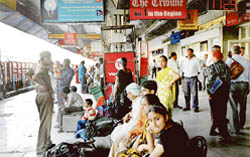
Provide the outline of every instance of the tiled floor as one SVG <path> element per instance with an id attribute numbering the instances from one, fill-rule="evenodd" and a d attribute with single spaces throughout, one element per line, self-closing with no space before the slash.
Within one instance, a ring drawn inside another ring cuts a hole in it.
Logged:
<path id="1" fill-rule="evenodd" d="M 27 93 L 22 94 L 0 101 L 0 157 L 32 157 L 36 156 L 35 150 L 38 130 L 39 122 L 37 108 L 34 100 L 36 95 L 35 90 Z M 177 109 L 174 113 L 174 120 L 181 120 L 184 122 L 184 126 L 190 137 L 201 135 L 205 137 L 208 143 L 208 157 L 250 157 L 250 97 L 248 97 L 247 120 L 246 124 L 246 128 L 241 132 L 245 133 L 241 135 L 233 135 L 234 144 L 227 145 L 223 145 L 219 143 L 219 137 L 210 137 L 208 134 L 211 123 L 210 118 L 210 111 L 206 93 L 201 91 L 199 94 L 199 99 L 201 112 L 195 113 L 192 111 L 185 112 Z M 57 144 L 57 143 L 73 139 L 73 133 L 57 133 L 57 130 L 53 128 L 52 131 L 52 141 Z M 180 105 L 184 106 L 184 99 L 182 93 L 179 98 L 180 102 Z M 231 118 L 231 108 L 229 105 L 228 112 L 228 117 Z M 55 113 L 53 119 L 53 125 L 55 125 Z M 89 95 L 83 95 L 85 97 Z"/>

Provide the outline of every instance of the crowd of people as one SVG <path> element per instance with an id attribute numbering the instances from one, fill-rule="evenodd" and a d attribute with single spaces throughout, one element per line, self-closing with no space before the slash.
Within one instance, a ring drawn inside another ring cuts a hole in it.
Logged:
<path id="1" fill-rule="evenodd" d="M 199 73 L 204 77 L 203 90 L 207 90 L 211 113 L 212 125 L 209 134 L 212 136 L 220 135 L 227 144 L 232 142 L 231 133 L 239 134 L 241 129 L 243 129 L 246 121 L 246 110 L 247 98 L 250 88 L 250 64 L 247 59 L 241 56 L 243 52 L 239 46 L 234 46 L 230 55 L 224 63 L 223 59 L 223 55 L 219 46 L 215 45 L 211 53 L 212 57 L 208 62 L 207 55 L 204 56 L 204 60 L 200 61 L 195 57 L 193 49 L 189 48 L 185 60 L 179 65 L 177 61 L 177 54 L 172 52 L 169 60 L 164 54 L 158 58 L 159 68 L 155 66 L 152 75 L 155 79 L 146 81 L 140 86 L 134 80 L 133 72 L 127 67 L 127 59 L 124 57 L 120 59 L 122 69 L 117 72 L 111 100 L 113 112 L 113 118 L 122 119 L 122 124 L 115 127 L 110 136 L 113 143 L 108 157 L 119 156 L 123 156 L 132 151 L 142 155 L 149 153 L 149 156 L 184 156 L 186 151 L 177 151 L 180 149 L 185 150 L 188 139 L 188 135 L 183 127 L 172 120 L 174 109 L 182 109 L 182 105 L 178 103 L 179 86 L 182 81 L 185 103 L 183 106 L 183 111 L 191 111 L 191 106 L 194 112 L 200 112 L 198 91 Z M 33 77 L 29 77 L 38 84 L 36 102 L 39 113 L 40 123 L 37 146 L 37 154 L 41 153 L 47 150 L 53 146 L 50 136 L 52 121 L 54 99 L 58 103 L 57 120 L 60 133 L 62 130 L 62 119 L 63 115 L 84 111 L 84 116 L 76 123 L 77 128 L 75 138 L 82 137 L 85 141 L 89 140 L 84 137 L 84 128 L 87 122 L 95 120 L 98 115 L 92 100 L 90 99 L 83 100 L 81 96 L 77 92 L 77 88 L 70 85 L 74 74 L 77 74 L 76 78 L 80 83 L 80 92 L 84 94 L 88 92 L 88 87 L 95 83 L 104 90 L 104 78 L 103 59 L 87 70 L 83 60 L 78 67 L 73 70 L 70 66 L 70 59 L 64 59 L 63 66 L 57 61 L 52 69 L 51 53 L 46 51 L 40 53 L 40 63 Z M 230 65 L 237 61 L 244 69 L 237 78 L 232 78 L 232 74 L 233 70 Z M 230 102 L 233 112 L 233 120 L 231 123 L 227 118 L 227 102 Z M 228 122 L 234 125 L 234 130 L 229 131 L 227 127 Z M 51 81 L 53 75 L 55 82 Z"/>

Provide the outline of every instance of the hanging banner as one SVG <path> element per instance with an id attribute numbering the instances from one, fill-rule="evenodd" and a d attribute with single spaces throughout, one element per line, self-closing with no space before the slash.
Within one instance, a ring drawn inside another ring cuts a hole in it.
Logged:
<path id="1" fill-rule="evenodd" d="M 186 0 L 130 0 L 130 20 L 134 20 L 153 19 L 182 19 L 186 18 Z"/>
<path id="2" fill-rule="evenodd" d="M 0 0 L 0 4 L 1 3 L 14 10 L 16 10 L 16 0 Z"/>
<path id="3" fill-rule="evenodd" d="M 58 23 L 59 22 L 92 22 L 90 21 L 97 22 L 103 22 L 104 20 L 104 15 L 103 0 L 41 0 L 41 9 L 42 21 L 46 23 L 54 22 Z"/>
<path id="4" fill-rule="evenodd" d="M 240 20 L 239 22 L 239 13 L 237 12 L 227 12 L 226 15 L 226 25 L 227 27 L 239 24 Z"/>
<path id="5" fill-rule="evenodd" d="M 198 10 L 187 10 L 187 18 L 182 20 L 178 20 L 178 29 L 181 30 L 197 30 L 198 28 Z"/>
<path id="6" fill-rule="evenodd" d="M 236 10 L 236 0 L 209 0 L 209 10 Z"/>
<path id="7" fill-rule="evenodd" d="M 76 40 L 77 34 L 75 33 L 64 33 L 64 44 L 67 45 L 76 45 L 77 43 L 77 38 Z"/>
<path id="8" fill-rule="evenodd" d="M 108 83 L 113 83 L 115 82 L 115 78 L 118 71 L 121 67 L 120 62 L 119 62 L 122 57 L 125 57 L 127 60 L 127 68 L 131 70 L 133 75 L 133 79 L 135 80 L 135 63 L 134 59 L 135 57 L 135 53 L 133 52 L 122 52 L 118 53 L 104 53 L 104 57 L 105 75 L 105 82 Z"/>

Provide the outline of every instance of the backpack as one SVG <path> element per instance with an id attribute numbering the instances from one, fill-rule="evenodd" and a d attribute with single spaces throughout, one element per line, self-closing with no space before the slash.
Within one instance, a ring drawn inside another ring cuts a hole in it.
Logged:
<path id="1" fill-rule="evenodd" d="M 84 136 L 88 139 L 92 139 L 93 137 L 100 136 L 106 136 L 110 134 L 113 130 L 115 125 L 115 121 L 111 118 L 102 117 L 98 119 L 97 120 L 88 122 L 85 127 L 85 129 Z"/>
<path id="2" fill-rule="evenodd" d="M 187 147 L 188 152 L 188 156 L 193 157 L 206 157 L 207 151 L 207 144 L 206 139 L 202 136 L 196 136 L 192 138 L 191 138 L 188 143 L 188 149 Z"/>
<path id="3" fill-rule="evenodd" d="M 231 74 L 231 79 L 234 79 L 232 80 L 236 79 L 243 73 L 244 69 L 242 65 L 238 62 L 232 58 L 233 62 L 230 66 Z"/>
<path id="4" fill-rule="evenodd" d="M 62 142 L 48 150 L 45 154 L 45 157 L 83 157 L 84 155 L 85 154 L 81 153 L 81 149 L 78 144 L 74 143 L 75 144 L 65 143 L 67 142 Z"/>

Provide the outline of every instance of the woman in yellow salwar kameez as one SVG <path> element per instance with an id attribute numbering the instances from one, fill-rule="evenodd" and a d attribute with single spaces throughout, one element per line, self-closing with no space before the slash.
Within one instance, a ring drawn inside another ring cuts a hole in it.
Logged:
<path id="1" fill-rule="evenodd" d="M 170 68 L 167 67 L 167 62 L 168 60 L 166 56 L 162 55 L 159 59 L 161 68 L 162 68 L 157 74 L 156 80 L 158 85 L 158 89 L 157 94 L 160 100 L 160 101 L 166 108 L 170 114 L 170 116 L 172 116 L 173 108 L 174 108 L 175 94 L 175 83 L 180 77 L 180 75 Z"/>

